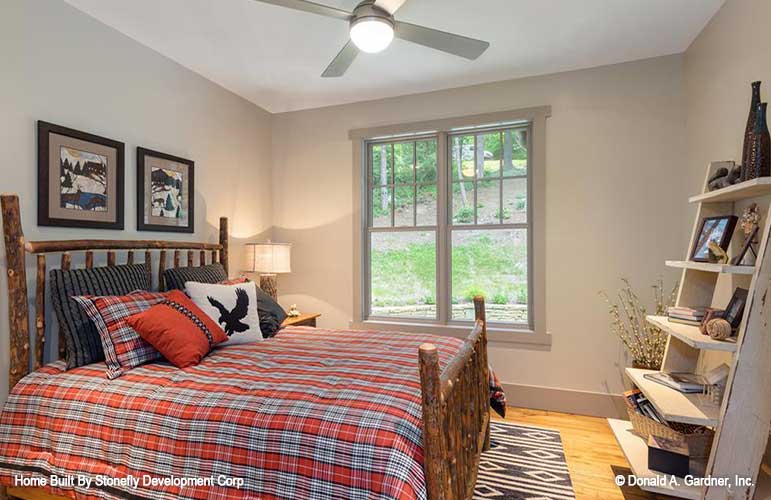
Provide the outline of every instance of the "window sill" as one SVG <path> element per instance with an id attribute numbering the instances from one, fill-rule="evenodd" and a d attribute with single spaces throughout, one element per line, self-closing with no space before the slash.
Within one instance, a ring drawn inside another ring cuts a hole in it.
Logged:
<path id="1" fill-rule="evenodd" d="M 469 325 L 445 325 L 423 322 L 411 322 L 407 320 L 378 320 L 350 321 L 350 327 L 355 329 L 386 330 L 395 330 L 407 333 L 421 333 L 448 336 L 465 339 L 473 328 Z M 508 328 L 493 324 L 488 326 L 487 334 L 489 343 L 505 345 L 515 345 L 526 347 L 539 348 L 545 350 L 550 348 L 552 342 L 550 333 L 539 333 L 528 329 L 518 328 Z"/>

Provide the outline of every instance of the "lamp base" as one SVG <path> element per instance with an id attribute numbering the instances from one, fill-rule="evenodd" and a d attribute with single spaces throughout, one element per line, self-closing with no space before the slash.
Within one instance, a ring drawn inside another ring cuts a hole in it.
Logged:
<path id="1" fill-rule="evenodd" d="M 260 287 L 265 293 L 269 295 L 275 300 L 277 300 L 277 274 L 260 274 Z"/>

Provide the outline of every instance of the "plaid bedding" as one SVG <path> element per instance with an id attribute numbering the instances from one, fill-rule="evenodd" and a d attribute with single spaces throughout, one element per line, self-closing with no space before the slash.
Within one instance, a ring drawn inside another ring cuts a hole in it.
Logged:
<path id="1" fill-rule="evenodd" d="M 460 349 L 461 341 L 453 338 L 383 332 L 293 328 L 283 329 L 275 338 L 259 343 L 216 348 L 200 365 L 180 370 L 163 361 L 139 367 L 114 380 L 105 379 L 105 364 L 98 363 L 64 372 L 64 362 L 56 362 L 31 374 L 12 390 L 0 419 L 0 483 L 12 486 L 19 476 L 36 481 L 53 475 L 75 483 L 44 486 L 50 493 L 81 499 L 215 499 L 238 498 L 284 499 L 327 498 L 350 499 L 409 499 L 426 497 L 423 469 L 420 388 L 416 348 L 424 341 L 437 344 L 442 366 Z M 139 485 L 129 484 L 127 478 L 139 481 Z M 77 484 L 92 480 L 90 487 Z"/>

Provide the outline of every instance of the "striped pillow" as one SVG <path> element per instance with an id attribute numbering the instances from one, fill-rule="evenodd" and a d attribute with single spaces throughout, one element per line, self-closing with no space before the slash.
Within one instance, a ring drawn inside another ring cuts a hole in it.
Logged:
<path id="1" fill-rule="evenodd" d="M 170 291 L 173 290 L 184 290 L 186 282 L 190 281 L 213 284 L 219 283 L 227 279 L 227 275 L 221 263 L 214 263 L 209 265 L 194 267 L 183 267 L 166 269 L 163 274 L 163 278 L 165 285 L 164 290 Z"/>
<path id="2" fill-rule="evenodd" d="M 145 311 L 166 299 L 166 294 L 149 292 L 137 292 L 127 295 L 120 296 L 72 297 L 76 302 L 80 304 L 99 331 L 107 365 L 107 377 L 113 380 L 132 368 L 162 357 L 160 353 L 151 345 L 141 338 L 137 332 L 128 324 L 127 319 L 131 316 Z"/>
<path id="3" fill-rule="evenodd" d="M 67 270 L 55 269 L 50 272 L 50 289 L 53 307 L 61 330 L 65 339 L 67 370 L 103 360 L 104 354 L 99 334 L 96 328 L 82 308 L 72 299 L 73 296 L 92 295 L 124 295 L 136 290 L 150 290 L 149 275 L 145 264 L 138 264 L 86 269 Z"/>

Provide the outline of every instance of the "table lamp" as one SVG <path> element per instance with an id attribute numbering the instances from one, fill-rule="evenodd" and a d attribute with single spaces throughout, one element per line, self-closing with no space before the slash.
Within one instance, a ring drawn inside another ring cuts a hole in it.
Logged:
<path id="1" fill-rule="evenodd" d="M 260 273 L 260 288 L 275 300 L 277 299 L 277 274 L 291 272 L 290 261 L 290 256 L 291 244 L 287 243 L 280 243 L 268 241 L 259 243 L 246 243 L 245 264 L 244 272 L 256 273 Z"/>

